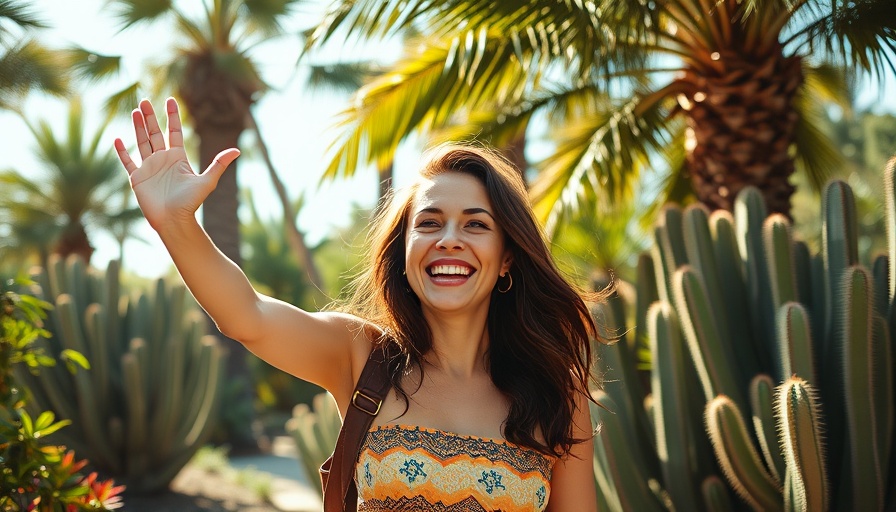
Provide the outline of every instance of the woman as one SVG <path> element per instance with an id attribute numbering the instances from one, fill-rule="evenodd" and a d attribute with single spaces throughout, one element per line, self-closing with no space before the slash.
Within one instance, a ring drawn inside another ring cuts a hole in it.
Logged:
<path id="1" fill-rule="evenodd" d="M 150 103 L 144 99 L 132 115 L 142 164 L 134 163 L 120 138 L 114 144 L 145 217 L 160 236 L 189 289 L 225 335 L 239 341 L 259 357 L 293 375 L 324 387 L 333 395 L 344 417 L 359 375 L 374 347 L 390 344 L 400 350 L 390 392 L 370 430 L 355 471 L 361 510 L 520 510 L 580 511 L 597 510 L 592 467 L 592 428 L 588 410 L 589 338 L 597 335 L 584 300 L 557 273 L 529 206 L 522 180 L 508 164 L 485 149 L 451 146 L 436 150 L 414 184 L 393 198 L 374 223 L 369 267 L 355 283 L 354 297 L 344 312 L 307 312 L 256 292 L 240 269 L 216 249 L 196 220 L 195 213 L 239 151 L 231 148 L 220 153 L 204 174 L 195 175 L 185 155 L 177 102 L 167 99 L 168 146 Z"/>

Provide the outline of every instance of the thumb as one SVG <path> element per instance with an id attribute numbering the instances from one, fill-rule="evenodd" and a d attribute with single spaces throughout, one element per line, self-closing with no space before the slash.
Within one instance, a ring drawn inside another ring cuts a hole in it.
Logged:
<path id="1" fill-rule="evenodd" d="M 240 151 L 235 148 L 230 148 L 224 150 L 217 154 L 213 161 L 202 174 L 212 181 L 213 185 L 216 185 L 218 181 L 228 166 L 240 155 Z"/>

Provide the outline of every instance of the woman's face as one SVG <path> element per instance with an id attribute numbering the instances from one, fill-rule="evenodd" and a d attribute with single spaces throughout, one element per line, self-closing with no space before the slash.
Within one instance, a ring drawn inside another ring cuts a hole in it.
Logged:
<path id="1" fill-rule="evenodd" d="M 449 313 L 479 310 L 487 305 L 498 277 L 509 271 L 512 259 L 509 250 L 505 248 L 503 231 L 494 218 L 493 207 L 481 182 L 469 174 L 448 171 L 422 181 L 412 201 L 406 236 L 406 274 L 411 288 L 421 301 L 424 311 Z"/>

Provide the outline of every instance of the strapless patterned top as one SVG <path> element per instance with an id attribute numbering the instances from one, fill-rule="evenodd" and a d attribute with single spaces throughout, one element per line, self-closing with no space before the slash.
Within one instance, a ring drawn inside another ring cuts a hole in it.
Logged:
<path id="1" fill-rule="evenodd" d="M 368 433 L 360 453 L 355 475 L 359 499 L 358 512 L 402 512 L 409 511 L 460 512 L 500 511 L 507 512 L 540 512 L 544 510 L 550 497 L 551 470 L 555 459 L 528 448 L 505 441 L 458 434 L 415 426 L 390 425 L 372 428 Z"/>

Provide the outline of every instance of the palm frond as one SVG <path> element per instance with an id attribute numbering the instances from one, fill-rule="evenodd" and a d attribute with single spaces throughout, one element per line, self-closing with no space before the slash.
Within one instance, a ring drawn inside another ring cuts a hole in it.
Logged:
<path id="1" fill-rule="evenodd" d="M 138 23 L 149 23 L 167 14 L 173 10 L 173 0 L 110 0 L 115 9 L 114 15 L 118 18 L 122 29 L 126 29 Z"/>
<path id="2" fill-rule="evenodd" d="M 813 191 L 820 193 L 829 179 L 845 166 L 845 160 L 833 142 L 819 127 L 824 125 L 824 113 L 820 104 L 811 101 L 805 92 L 801 91 L 796 98 L 796 108 L 800 116 L 795 128 L 795 141 L 796 153 L 794 162 L 798 172 L 806 176 Z"/>
<path id="3" fill-rule="evenodd" d="M 331 147 L 332 157 L 324 174 L 325 178 L 353 174 L 359 163 L 367 164 L 375 161 L 381 166 L 389 164 L 400 141 L 414 131 L 427 131 L 445 124 L 458 113 L 474 111 L 486 105 L 514 102 L 522 95 L 531 80 L 514 57 L 514 47 L 499 35 L 488 34 L 470 39 L 463 34 L 451 40 L 428 46 L 418 54 L 401 62 L 390 72 L 381 76 L 357 92 L 350 107 L 341 114 L 338 128 L 342 132 Z"/>
<path id="4" fill-rule="evenodd" d="M 282 33 L 283 29 L 281 21 L 293 13 L 295 6 L 300 0 L 242 0 L 242 7 L 244 7 L 246 17 L 245 22 L 249 31 L 257 32 L 264 37 L 268 37 Z"/>
<path id="5" fill-rule="evenodd" d="M 397 33 L 409 26 L 418 18 L 433 15 L 441 10 L 438 2 L 419 2 L 408 4 L 401 0 L 352 0 L 354 1 L 334 2 L 322 21 L 306 40 L 305 51 L 323 45 L 335 34 L 341 31 L 367 39 L 379 39 Z"/>
<path id="6" fill-rule="evenodd" d="M 175 23 L 179 31 L 193 46 L 193 52 L 202 52 L 207 51 L 214 47 L 214 43 L 213 28 L 207 27 L 207 31 L 203 31 L 203 28 L 198 25 L 195 21 L 185 16 L 181 13 L 177 12 L 175 15 Z"/>
<path id="7" fill-rule="evenodd" d="M 665 145 L 662 151 L 662 158 L 666 168 L 659 172 L 652 170 L 661 178 L 658 189 L 649 191 L 641 201 L 648 203 L 643 209 L 638 220 L 638 224 L 642 232 L 651 232 L 653 224 L 663 206 L 671 202 L 682 205 L 686 205 L 696 201 L 687 166 L 685 146 L 685 123 L 677 119 L 668 124 L 669 143 Z"/>
<path id="8" fill-rule="evenodd" d="M 141 82 L 134 82 L 109 96 L 104 104 L 104 110 L 106 113 L 106 118 L 104 125 L 108 124 L 112 118 L 118 117 L 122 117 L 131 112 L 140 99 L 138 93 Z"/>
<path id="9" fill-rule="evenodd" d="M 803 87 L 807 96 L 812 98 L 816 101 L 833 102 L 845 110 L 851 109 L 853 101 L 855 84 L 844 68 L 830 64 L 813 65 L 804 63 L 803 68 L 804 83 Z"/>
<path id="10" fill-rule="evenodd" d="M 587 83 L 575 88 L 550 87 L 537 90 L 514 103 L 489 105 L 489 108 L 475 111 L 463 118 L 462 122 L 450 124 L 444 128 L 436 131 L 434 137 L 437 141 L 468 140 L 476 139 L 497 147 L 503 147 L 524 131 L 533 117 L 543 113 L 547 124 L 551 126 L 564 126 L 570 119 L 576 120 L 593 112 L 610 108 L 610 100 L 597 84 Z"/>
<path id="11" fill-rule="evenodd" d="M 896 74 L 896 3 L 889 0 L 857 0 L 848 2 L 831 2 L 831 9 L 795 33 L 791 39 L 808 45 L 812 51 L 820 44 L 823 51 L 829 58 L 836 59 L 851 69 L 859 69 L 870 73 L 878 79 L 882 79 L 888 70 Z"/>
<path id="12" fill-rule="evenodd" d="M 71 47 L 64 51 L 68 64 L 76 77 L 89 82 L 95 82 L 112 76 L 118 73 L 121 67 L 121 56 L 109 56 L 99 54 L 81 47 Z"/>
<path id="13" fill-rule="evenodd" d="M 336 91 L 350 93 L 359 89 L 370 79 L 383 73 L 382 68 L 371 61 L 343 62 L 324 65 L 309 65 L 309 73 L 308 84 L 316 89 L 328 89 Z"/>
<path id="14" fill-rule="evenodd" d="M 464 33 L 468 42 L 481 32 L 501 33 L 514 42 L 518 59 L 532 69 L 553 59 L 563 59 L 583 79 L 595 69 L 612 63 L 613 70 L 623 67 L 643 67 L 645 60 L 643 46 L 651 37 L 648 29 L 661 23 L 659 10 L 651 7 L 645 2 L 627 2 L 605 1 L 596 5 L 590 2 L 559 2 L 548 0 L 534 0 L 530 2 L 485 2 L 469 0 L 420 1 L 416 2 L 360 0 L 339 3 L 306 41 L 306 50 L 320 46 L 340 31 L 365 39 L 385 38 L 409 30 L 418 30 L 433 39 L 442 40 Z"/>
<path id="15" fill-rule="evenodd" d="M 537 165 L 541 172 L 530 190 L 536 215 L 544 222 L 547 230 L 551 231 L 561 219 L 565 208 L 574 208 L 578 205 L 611 204 L 630 199 L 633 187 L 641 171 L 649 162 L 652 155 L 658 154 L 669 141 L 665 130 L 669 114 L 662 102 L 655 101 L 646 109 L 639 108 L 642 98 L 636 95 L 617 108 L 602 112 L 595 112 L 559 132 L 556 152 Z"/>
<path id="16" fill-rule="evenodd" d="M 69 82 L 60 52 L 49 49 L 33 39 L 27 39 L 9 48 L 0 58 L 0 108 L 14 108 L 16 101 L 32 90 L 40 90 L 51 94 L 62 95 L 67 93 L 69 89 Z"/>
<path id="17" fill-rule="evenodd" d="M 32 9 L 32 7 L 23 2 L 16 2 L 12 0 L 0 0 L 0 18 L 4 18 L 10 21 L 14 24 L 22 28 L 28 29 L 33 28 L 47 28 L 46 24 Z"/>

